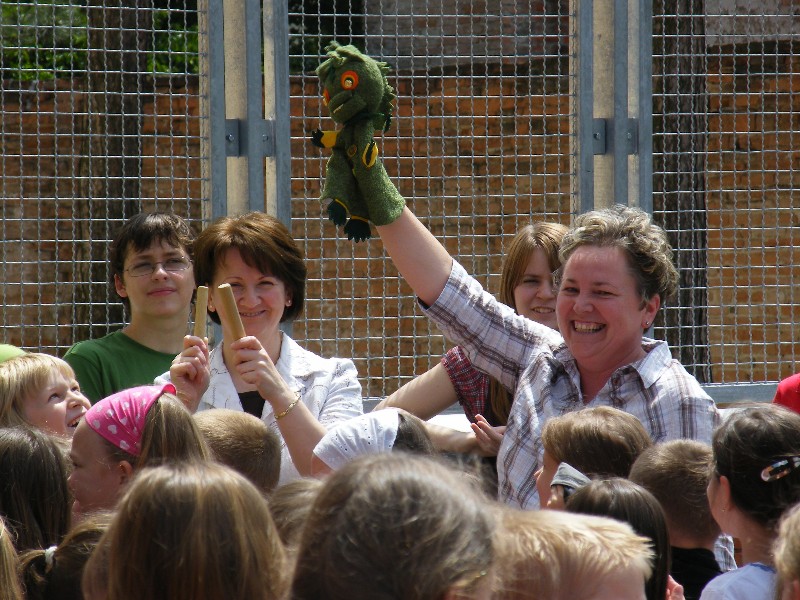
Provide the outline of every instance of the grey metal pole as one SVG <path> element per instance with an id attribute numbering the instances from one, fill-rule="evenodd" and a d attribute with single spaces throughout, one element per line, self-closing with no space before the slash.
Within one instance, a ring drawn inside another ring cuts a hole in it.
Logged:
<path id="1" fill-rule="evenodd" d="M 227 151 L 225 111 L 225 68 L 224 43 L 223 0 L 207 0 L 207 15 L 205 24 L 201 30 L 206 32 L 207 47 L 205 53 L 201 52 L 201 58 L 205 56 L 206 68 L 202 70 L 201 84 L 201 102 L 205 103 L 202 113 L 205 117 L 201 122 L 206 124 L 203 128 L 202 140 L 208 139 L 208 148 L 202 154 L 209 157 L 209 169 L 211 208 L 211 218 L 215 219 L 227 213 Z"/>
<path id="2" fill-rule="evenodd" d="M 577 147 L 574 153 L 578 158 L 576 168 L 578 181 L 576 190 L 578 198 L 576 207 L 580 213 L 590 211 L 594 206 L 594 156 L 597 149 L 605 150 L 604 132 L 594 132 L 593 91 L 593 18 L 592 3 L 588 0 L 576 0 L 577 22 L 576 41 L 577 47 L 575 52 L 571 52 L 570 56 L 577 56 L 577 110 L 573 111 L 577 116 Z"/>
<path id="3" fill-rule="evenodd" d="M 639 207 L 652 215 L 653 209 L 653 73 L 653 0 L 638 0 L 638 57 L 638 113 L 637 117 L 638 125 L 637 131 L 638 137 L 636 146 L 638 159 L 638 185 Z"/>
<path id="4" fill-rule="evenodd" d="M 610 199 L 611 203 L 629 204 L 628 175 L 628 148 L 629 144 L 628 119 L 629 115 L 628 106 L 629 101 L 628 90 L 629 63 L 628 56 L 628 0 L 613 0 L 613 124 L 611 128 L 612 134 L 610 138 L 610 150 L 613 154 L 613 191 Z"/>
<path id="5" fill-rule="evenodd" d="M 289 38 L 288 29 L 288 6 L 285 0 L 266 0 L 263 8 L 265 99 L 264 113 L 268 126 L 268 134 L 273 136 L 273 152 L 266 157 L 266 202 L 267 212 L 274 215 L 289 227 L 291 219 L 291 187 L 290 112 Z"/>

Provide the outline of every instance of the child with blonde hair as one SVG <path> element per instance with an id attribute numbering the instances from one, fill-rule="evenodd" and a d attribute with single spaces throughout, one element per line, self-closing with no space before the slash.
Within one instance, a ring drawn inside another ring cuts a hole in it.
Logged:
<path id="1" fill-rule="evenodd" d="M 23 425 L 32 426 L 53 434 L 71 437 L 77 425 L 90 406 L 88 399 L 82 394 L 72 368 L 64 361 L 56 357 L 40 353 L 27 353 L 9 359 L 0 363 L 0 426 L 5 427 Z"/>
<path id="2" fill-rule="evenodd" d="M 617 600 L 643 600 L 645 593 L 645 582 L 652 573 L 653 552 L 648 539 L 636 534 L 628 524 L 605 517 L 569 514 L 559 511 L 522 511 L 503 507 L 499 511 L 499 525 L 495 533 L 497 563 L 503 566 L 497 570 L 492 597 L 505 600 L 587 600 L 597 598 L 613 598 Z"/>
<path id="3" fill-rule="evenodd" d="M 22 600 L 22 591 L 18 577 L 16 567 L 17 556 L 9 529 L 6 526 L 2 517 L 0 517 L 0 600 Z"/>
<path id="4" fill-rule="evenodd" d="M 250 480 L 266 497 L 276 488 L 280 476 L 282 441 L 279 434 L 260 419 L 248 413 L 222 408 L 195 413 L 194 418 L 215 460 L 232 468 Z"/>
<path id="5" fill-rule="evenodd" d="M 778 582 L 778 593 L 776 597 L 782 600 L 800 600 L 800 505 L 794 505 L 784 516 L 780 524 L 778 536 L 774 549 L 774 556 Z"/>

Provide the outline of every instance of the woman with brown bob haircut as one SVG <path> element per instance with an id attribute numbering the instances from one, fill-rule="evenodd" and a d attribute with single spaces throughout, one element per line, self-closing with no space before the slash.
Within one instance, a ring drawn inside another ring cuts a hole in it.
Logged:
<path id="1" fill-rule="evenodd" d="M 229 344 L 221 343 L 209 353 L 207 341 L 195 336 L 186 336 L 184 352 L 174 362 L 169 375 L 183 401 L 192 411 L 219 408 L 248 412 L 261 419 L 282 436 L 281 484 L 310 472 L 312 451 L 329 427 L 362 413 L 361 389 L 352 360 L 337 358 L 325 359 L 302 348 L 279 328 L 279 324 L 295 317 L 301 312 L 304 303 L 306 270 L 301 250 L 284 224 L 273 217 L 257 211 L 245 215 L 218 219 L 199 235 L 194 246 L 196 282 L 209 287 L 208 309 L 212 320 L 219 323 L 220 284 L 230 284 L 246 336 Z M 226 339 L 231 339 L 230 323 L 221 322 Z"/>

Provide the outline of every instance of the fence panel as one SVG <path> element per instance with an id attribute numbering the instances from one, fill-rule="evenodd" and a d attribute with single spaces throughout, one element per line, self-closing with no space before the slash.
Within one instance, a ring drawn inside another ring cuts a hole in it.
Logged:
<path id="1" fill-rule="evenodd" d="M 192 220 L 199 230 L 206 201 L 200 188 L 204 161 L 200 148 L 197 9 L 186 6 L 176 8 L 168 2 L 106 2 L 88 5 L 79 0 L 40 1 L 3 3 L 0 9 L 0 199 L 1 214 L 0 265 L 4 284 L 0 288 L 0 339 L 23 347 L 61 354 L 76 340 L 100 336 L 124 323 L 122 308 L 108 282 L 107 245 L 120 223 L 140 210 L 171 210 Z"/>
<path id="2" fill-rule="evenodd" d="M 654 32 L 654 111 L 655 119 L 654 160 L 655 218 L 669 229 L 677 252 L 682 291 L 678 303 L 665 311 L 666 335 L 679 358 L 704 381 L 716 384 L 743 384 L 778 380 L 798 370 L 800 315 L 796 285 L 800 280 L 799 256 L 795 249 L 800 213 L 795 209 L 800 178 L 800 137 L 795 133 L 800 123 L 800 58 L 800 20 L 795 3 L 772 0 L 751 3 L 744 0 L 684 0 L 677 2 L 656 2 Z"/>
<path id="3" fill-rule="evenodd" d="M 316 353 L 355 357 L 367 396 L 382 396 L 434 364 L 449 345 L 423 317 L 377 241 L 353 245 L 323 217 L 324 208 L 318 199 L 327 154 L 309 144 L 311 130 L 330 126 L 313 72 L 330 40 L 353 43 L 393 65 L 391 80 L 398 93 L 394 124 L 379 140 L 388 169 L 413 208 L 453 254 L 491 290 L 497 291 L 501 258 L 516 229 L 533 218 L 569 222 L 576 199 L 571 196 L 571 135 L 570 6 L 566 0 L 290 0 L 292 204 L 292 231 L 303 244 L 309 263 L 308 303 L 304 317 L 294 325 L 294 336 Z M 172 209 L 201 227 L 210 211 L 204 189 L 208 158 L 203 154 L 201 129 L 198 12 L 191 0 L 91 4 L 65 1 L 5 2 L 0 7 L 0 162 L 1 341 L 61 354 L 74 340 L 101 335 L 125 322 L 121 307 L 107 284 L 107 244 L 118 224 L 138 210 Z M 705 383 L 738 386 L 775 381 L 798 369 L 800 327 L 795 288 L 800 278 L 795 247 L 800 215 L 792 205 L 798 188 L 800 104 L 800 26 L 794 2 L 729 0 L 654 2 L 654 218 L 671 232 L 682 279 L 681 296 L 666 307 L 656 324 L 655 335 L 668 339 L 675 355 Z"/>
<path id="4" fill-rule="evenodd" d="M 565 3 L 530 0 L 471 1 L 467 0 L 371 0 L 327 3 L 308 1 L 290 4 L 292 75 L 293 226 L 296 237 L 303 240 L 309 263 L 309 297 L 304 320 L 294 325 L 294 336 L 320 354 L 353 356 L 363 379 L 365 395 L 378 396 L 392 392 L 403 383 L 434 365 L 449 346 L 416 307 L 411 291 L 385 257 L 379 240 L 353 245 L 323 217 L 324 208 L 318 200 L 327 153 L 311 146 L 308 135 L 316 127 L 333 128 L 321 102 L 314 69 L 328 40 L 354 44 L 393 66 L 390 81 L 398 92 L 396 115 L 390 130 L 378 139 L 387 169 L 412 208 L 463 265 L 493 291 L 497 291 L 501 257 L 518 228 L 533 218 L 569 222 L 570 214 L 569 14 Z"/>

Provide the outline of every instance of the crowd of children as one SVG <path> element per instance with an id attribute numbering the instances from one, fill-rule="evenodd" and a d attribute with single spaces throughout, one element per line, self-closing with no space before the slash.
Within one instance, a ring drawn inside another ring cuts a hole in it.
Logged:
<path id="1" fill-rule="evenodd" d="M 299 248 L 280 221 L 260 213 L 218 220 L 196 238 L 175 215 L 138 215 L 124 225 L 113 245 L 113 283 L 131 316 L 129 326 L 105 338 L 80 342 L 62 358 L 0 346 L 0 599 L 356 599 L 473 600 L 493 599 L 800 600 L 800 441 L 800 415 L 776 404 L 737 408 L 722 418 L 711 400 L 661 343 L 642 337 L 676 282 L 664 233 L 639 211 L 620 207 L 581 216 L 571 230 L 550 224 L 527 228 L 517 237 L 503 270 L 501 303 L 481 289 L 405 208 L 377 231 L 428 313 L 459 345 L 436 367 L 365 415 L 352 360 L 314 356 L 281 331 L 279 324 L 300 314 L 305 294 L 305 269 Z M 185 334 L 195 283 L 210 286 L 209 315 L 222 326 L 226 341 L 210 350 L 207 339 Z M 472 424 L 472 432 L 445 432 L 425 420 L 457 399 Z M 218 284 L 230 284 L 245 336 L 231 341 L 232 325 L 221 318 Z M 729 563 L 729 535 L 739 543 L 739 568 Z"/>

